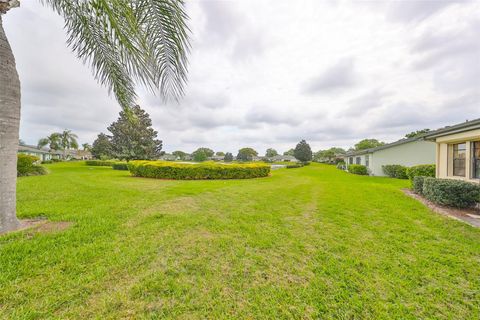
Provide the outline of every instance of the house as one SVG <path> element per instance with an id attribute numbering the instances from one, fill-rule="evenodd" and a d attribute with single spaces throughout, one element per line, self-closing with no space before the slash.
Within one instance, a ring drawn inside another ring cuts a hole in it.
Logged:
<path id="1" fill-rule="evenodd" d="M 476 119 L 430 132 L 425 135 L 425 139 L 434 142 L 436 146 L 436 178 L 446 178 L 457 179 L 480 183 L 480 119 Z"/>
<path id="2" fill-rule="evenodd" d="M 177 160 L 177 156 L 170 154 L 165 154 L 160 157 L 160 160 L 169 161 L 175 161 Z"/>
<path id="3" fill-rule="evenodd" d="M 25 145 L 19 145 L 18 148 L 18 153 L 21 154 L 25 154 L 34 156 L 38 157 L 41 161 L 47 161 L 52 159 L 53 155 L 52 153 L 45 149 L 42 149 L 35 146 Z"/>
<path id="4" fill-rule="evenodd" d="M 275 156 L 270 158 L 271 161 L 276 162 L 298 162 L 298 161 L 294 156 L 286 155 L 277 155 Z"/>
<path id="5" fill-rule="evenodd" d="M 88 160 L 93 159 L 93 156 L 90 151 L 86 150 L 67 150 L 66 153 L 66 158 L 69 160 Z M 61 155 L 63 158 L 63 154 L 62 151 L 58 151 Z"/>
<path id="6" fill-rule="evenodd" d="M 425 140 L 424 136 L 414 137 L 415 138 L 404 139 L 377 147 L 364 150 L 347 152 L 344 158 L 347 165 L 354 164 L 365 165 L 368 169 L 370 175 L 379 176 L 385 176 L 382 166 L 387 165 L 401 165 L 409 167 L 411 166 L 425 164 L 431 164 L 435 163 L 435 143 Z"/>

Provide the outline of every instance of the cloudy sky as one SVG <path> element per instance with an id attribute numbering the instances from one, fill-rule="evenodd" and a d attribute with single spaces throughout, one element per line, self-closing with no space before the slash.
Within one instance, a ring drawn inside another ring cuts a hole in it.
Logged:
<path id="1" fill-rule="evenodd" d="M 259 0 L 217 1 L 187 1 L 192 38 L 187 95 L 178 103 L 164 104 L 159 98 L 142 92 L 139 103 L 151 116 L 166 151 L 182 150 L 189 151 L 204 146 L 217 150 L 236 152 L 242 146 L 252 146 L 262 153 L 270 146 L 282 151 L 292 148 L 300 139 L 306 139 L 315 150 L 332 146 L 349 147 L 362 138 L 375 138 L 389 142 L 399 139 L 406 133 L 416 129 L 441 127 L 480 117 L 480 1 L 381 1 Z M 117 118 L 120 107 L 93 78 L 90 69 L 79 62 L 66 46 L 62 20 L 35 0 L 23 0 L 21 8 L 12 10 L 4 19 L 4 26 L 14 51 L 22 84 L 22 107 L 21 138 L 32 145 L 49 133 L 66 128 L 71 129 L 79 135 L 81 142 L 90 142 Z"/>

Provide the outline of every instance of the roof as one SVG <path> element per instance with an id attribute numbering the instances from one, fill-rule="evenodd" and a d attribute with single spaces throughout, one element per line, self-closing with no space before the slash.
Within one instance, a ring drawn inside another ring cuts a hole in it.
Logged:
<path id="1" fill-rule="evenodd" d="M 19 145 L 18 147 L 18 151 L 22 151 L 33 152 L 38 153 L 47 154 L 51 153 L 49 151 L 45 149 L 41 149 L 35 146 L 25 145 Z"/>
<path id="2" fill-rule="evenodd" d="M 424 138 L 428 140 L 435 140 L 435 138 L 441 137 L 447 135 L 478 129 L 480 129 L 480 118 L 476 119 L 451 126 L 449 126 L 436 130 L 429 132 L 428 133 L 424 135 Z"/>
<path id="3" fill-rule="evenodd" d="M 373 148 L 350 152 L 347 152 L 345 156 L 354 156 L 372 153 L 378 151 L 405 144 L 408 143 L 417 141 L 422 140 L 424 140 L 425 135 L 421 135 L 416 137 L 403 139 L 387 144 Z"/>

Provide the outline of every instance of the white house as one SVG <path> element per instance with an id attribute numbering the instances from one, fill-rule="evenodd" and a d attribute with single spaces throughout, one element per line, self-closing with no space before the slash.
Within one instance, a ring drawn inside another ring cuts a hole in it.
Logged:
<path id="1" fill-rule="evenodd" d="M 344 159 L 347 165 L 352 164 L 358 164 L 367 166 L 370 175 L 379 176 L 385 176 L 382 166 L 387 165 L 401 165 L 409 167 L 411 166 L 425 164 L 435 164 L 436 147 L 435 143 L 425 140 L 423 136 L 413 138 L 404 139 L 378 147 L 364 150 L 347 152 Z"/>

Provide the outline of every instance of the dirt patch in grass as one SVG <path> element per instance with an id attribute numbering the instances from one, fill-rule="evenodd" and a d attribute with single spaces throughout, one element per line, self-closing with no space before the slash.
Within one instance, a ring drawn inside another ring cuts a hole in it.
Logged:
<path id="1" fill-rule="evenodd" d="M 36 233 L 51 233 L 60 232 L 65 230 L 72 226 L 73 222 L 59 221 L 55 222 L 49 221 L 44 218 L 37 218 L 35 219 L 26 219 L 20 220 L 20 227 L 14 230 L 5 233 L 1 233 L 1 235 L 16 232 L 23 231 L 27 231 L 28 236 L 31 236 Z"/>
<path id="2" fill-rule="evenodd" d="M 435 212 L 449 217 L 454 219 L 460 221 L 467 223 L 475 227 L 480 228 L 480 210 L 476 208 L 464 209 L 453 208 L 439 205 L 434 203 L 415 193 L 409 189 L 403 189 L 403 192 L 407 195 L 421 202 L 426 206 Z"/>

